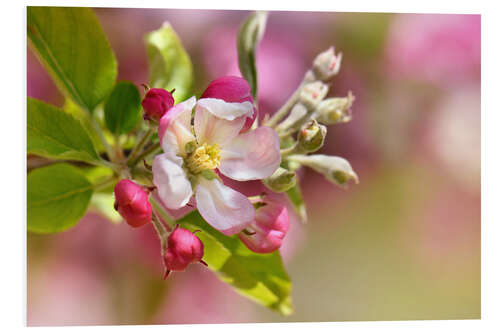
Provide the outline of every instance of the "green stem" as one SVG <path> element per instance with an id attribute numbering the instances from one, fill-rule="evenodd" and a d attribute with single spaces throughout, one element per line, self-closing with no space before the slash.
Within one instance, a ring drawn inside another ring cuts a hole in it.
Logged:
<path id="1" fill-rule="evenodd" d="M 160 240 L 161 252 L 161 256 L 163 257 L 164 255 L 165 245 L 168 235 L 163 225 L 155 214 L 153 214 L 152 219 L 152 224 L 157 233 Z"/>
<path id="2" fill-rule="evenodd" d="M 102 182 L 94 185 L 94 189 L 95 191 L 99 191 L 106 188 L 110 185 L 116 180 L 115 176 L 112 176 Z"/>
<path id="3" fill-rule="evenodd" d="M 265 126 L 274 127 L 286 116 L 299 99 L 300 93 L 304 85 L 307 83 L 314 81 L 315 77 L 313 72 L 310 70 L 306 72 L 303 80 L 298 87 L 291 96 L 281 108 L 265 123 Z"/>
<path id="4" fill-rule="evenodd" d="M 148 148 L 144 150 L 141 154 L 132 160 L 131 160 L 127 163 L 130 167 L 134 167 L 137 163 L 151 154 L 155 152 L 161 148 L 160 143 L 156 143 L 154 144 L 153 144 Z"/>
<path id="5" fill-rule="evenodd" d="M 114 156 L 113 151 L 111 147 L 105 138 L 102 130 L 92 115 L 90 115 L 90 121 L 92 125 L 103 145 L 110 161 L 114 162 Z"/>
<path id="6" fill-rule="evenodd" d="M 150 128 L 145 132 L 144 132 L 139 141 L 134 148 L 130 154 L 128 158 L 127 163 L 128 164 L 133 161 L 137 156 L 137 155 L 143 148 L 150 139 L 154 133 L 154 130 Z"/>
<path id="7" fill-rule="evenodd" d="M 166 231 L 171 231 L 173 226 L 169 225 L 174 222 L 166 212 L 162 206 L 160 202 L 158 202 L 156 198 L 152 195 L 150 195 L 150 200 L 149 200 L 153 207 L 153 209 L 159 216 L 159 218 L 160 222 L 164 220 L 164 224 L 161 224 L 168 230 Z"/>

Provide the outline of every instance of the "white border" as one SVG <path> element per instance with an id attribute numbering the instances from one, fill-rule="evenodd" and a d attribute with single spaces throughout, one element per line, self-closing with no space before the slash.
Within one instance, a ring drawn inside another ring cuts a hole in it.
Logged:
<path id="1" fill-rule="evenodd" d="M 1 248 L 2 259 L 1 290 L 1 326 L 7 333 L 16 328 L 25 329 L 26 274 L 25 255 L 26 238 L 25 233 L 26 206 L 25 201 L 26 178 L 25 147 L 26 45 L 25 5 L 50 5 L 103 7 L 164 8 L 299 10 L 316 11 L 387 12 L 448 13 L 482 13 L 482 151 L 482 320 L 450 321 L 426 321 L 314 323 L 280 324 L 196 325 L 87 327 L 35 328 L 47 332 L 64 330 L 129 331 L 133 330 L 190 332 L 199 330 L 223 332 L 236 330 L 244 332 L 267 329 L 296 330 L 312 329 L 322 332 L 337 330 L 344 332 L 361 331 L 387 332 L 458 331 L 489 331 L 500 327 L 497 321 L 500 277 L 499 270 L 500 217 L 496 208 L 500 199 L 498 194 L 500 165 L 499 150 L 500 139 L 499 72 L 500 51 L 498 35 L 500 19 L 492 1 L 446 1 L 424 0 L 407 2 L 382 0 L 374 1 L 326 1 L 322 0 L 286 1 L 253 0 L 249 2 L 221 1 L 217 0 L 205 1 L 144 1 L 93 0 L 81 1 L 32 1 L 4 3 L 1 11 L 2 35 L 2 99 L 2 164 L 1 201 L 2 205 L 0 222 L 2 235 Z"/>

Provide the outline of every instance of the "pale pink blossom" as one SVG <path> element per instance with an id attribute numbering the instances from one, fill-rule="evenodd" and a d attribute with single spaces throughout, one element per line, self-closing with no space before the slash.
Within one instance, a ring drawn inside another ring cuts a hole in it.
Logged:
<path id="1" fill-rule="evenodd" d="M 194 195 L 196 207 L 204 219 L 216 229 L 227 235 L 231 235 L 240 232 L 254 219 L 255 213 L 253 206 L 246 196 L 223 184 L 216 172 L 239 181 L 263 179 L 273 174 L 281 162 L 279 139 L 275 131 L 268 127 L 261 127 L 244 133 L 240 133 L 247 119 L 253 117 L 253 104 L 247 101 L 240 103 L 230 103 L 214 98 L 203 98 L 198 101 L 193 97 L 178 104 L 162 117 L 159 128 L 159 137 L 164 153 L 156 156 L 153 162 L 153 177 L 159 198 L 168 209 L 180 209 L 186 205 Z M 192 116 L 194 108 L 194 125 L 192 125 Z"/>

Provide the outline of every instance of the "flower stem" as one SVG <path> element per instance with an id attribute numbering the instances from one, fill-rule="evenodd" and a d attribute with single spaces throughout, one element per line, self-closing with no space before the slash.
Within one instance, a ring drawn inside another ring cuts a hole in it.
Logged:
<path id="1" fill-rule="evenodd" d="M 308 70 L 299 86 L 281 108 L 265 123 L 265 126 L 274 127 L 286 116 L 299 99 L 300 93 L 302 89 L 305 84 L 314 81 L 315 76 L 312 70 Z"/>
<path id="2" fill-rule="evenodd" d="M 137 156 L 137 155 L 143 148 L 150 139 L 152 136 L 154 132 L 154 130 L 150 128 L 145 132 L 144 132 L 139 141 L 133 149 L 128 158 L 127 163 L 128 164 L 130 164 Z"/>
<path id="3" fill-rule="evenodd" d="M 142 152 L 140 155 L 131 160 L 127 163 L 130 167 L 134 167 L 137 163 L 151 154 L 157 151 L 161 148 L 160 145 L 160 143 L 157 143 L 153 144 Z"/>

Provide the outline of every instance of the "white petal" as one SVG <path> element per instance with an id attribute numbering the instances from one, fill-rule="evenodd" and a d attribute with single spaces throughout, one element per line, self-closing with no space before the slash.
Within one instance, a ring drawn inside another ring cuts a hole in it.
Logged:
<path id="1" fill-rule="evenodd" d="M 232 235 L 241 231 L 253 221 L 255 215 L 255 211 L 252 205 L 246 196 L 224 185 L 218 179 L 208 180 L 200 177 L 199 182 L 196 187 L 196 192 L 195 197 L 198 210 L 205 220 L 216 229 L 226 235 Z"/>
<path id="2" fill-rule="evenodd" d="M 193 193 L 191 185 L 182 167 L 182 158 L 178 157 L 171 153 L 165 153 L 155 157 L 152 167 L 153 175 L 153 183 L 157 188 L 158 194 L 165 206 L 171 209 L 179 209 L 187 204 Z"/>
<path id="3" fill-rule="evenodd" d="M 228 103 L 218 99 L 208 98 L 206 99 L 200 99 L 197 104 L 195 110 L 194 123 L 194 127 L 197 139 L 200 144 L 207 142 L 211 144 L 216 143 L 222 146 L 237 136 L 245 123 L 247 117 L 253 115 L 253 107 L 250 102 L 238 103 Z"/>
<path id="4" fill-rule="evenodd" d="M 196 102 L 196 97 L 192 97 L 189 99 L 176 105 L 163 116 L 160 121 L 158 134 L 164 152 L 170 151 L 176 153 L 184 153 L 185 144 L 196 139 L 195 138 L 191 130 L 191 120 L 192 110 Z"/>
<path id="5" fill-rule="evenodd" d="M 269 177 L 277 170 L 281 162 L 280 146 L 278 134 L 272 129 L 268 127 L 260 127 L 252 131 L 240 134 L 221 150 L 221 162 L 219 167 L 219 171 L 226 176 L 239 181 L 262 179 Z"/>
<path id="6" fill-rule="evenodd" d="M 211 113 L 216 117 L 228 120 L 233 120 L 240 117 L 245 116 L 251 118 L 253 115 L 253 106 L 251 102 L 247 101 L 240 103 L 236 103 L 225 102 L 224 100 L 215 98 L 203 98 L 198 100 L 197 107 L 202 108 Z"/>

